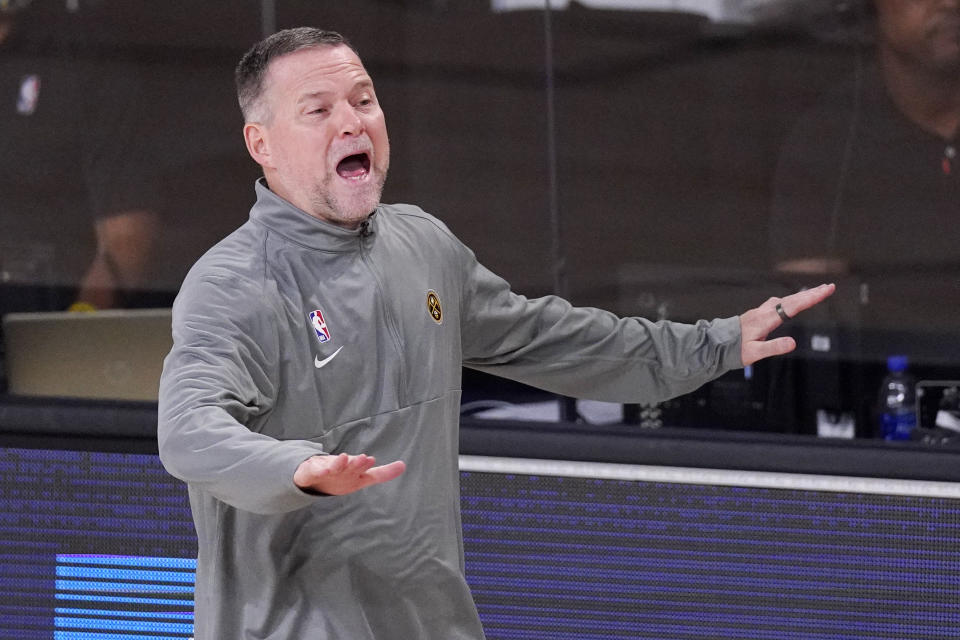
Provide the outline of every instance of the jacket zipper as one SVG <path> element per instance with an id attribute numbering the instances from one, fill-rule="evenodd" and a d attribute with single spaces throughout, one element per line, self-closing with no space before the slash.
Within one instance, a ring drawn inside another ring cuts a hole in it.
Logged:
<path id="1" fill-rule="evenodd" d="M 371 235 L 368 221 L 364 221 L 361 226 L 360 233 L 358 239 L 361 259 L 364 265 L 372 275 L 381 309 L 399 357 L 398 383 L 400 387 L 397 391 L 401 408 L 407 406 L 405 359 L 399 328 L 387 302 L 386 292 L 378 273 L 374 266 L 373 261 L 365 245 L 365 239 Z"/>

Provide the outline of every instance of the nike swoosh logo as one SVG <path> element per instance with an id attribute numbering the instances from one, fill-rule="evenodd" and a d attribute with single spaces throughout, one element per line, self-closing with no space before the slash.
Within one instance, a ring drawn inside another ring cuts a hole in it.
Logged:
<path id="1" fill-rule="evenodd" d="M 336 357 L 343 347 L 343 345 L 332 354 L 323 360 L 319 360 L 318 356 L 315 355 L 314 366 L 319 369 L 326 365 Z"/>

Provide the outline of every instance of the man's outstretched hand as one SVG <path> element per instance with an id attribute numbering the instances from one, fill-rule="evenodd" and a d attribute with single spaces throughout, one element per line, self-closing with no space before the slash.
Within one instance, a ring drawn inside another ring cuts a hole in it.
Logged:
<path id="1" fill-rule="evenodd" d="M 299 488 L 330 495 L 345 495 L 372 485 L 390 481 L 400 476 L 405 470 L 405 462 L 397 461 L 379 467 L 375 466 L 376 460 L 371 456 L 342 454 L 336 455 L 321 455 L 310 457 L 299 465 L 294 475 L 293 481 Z"/>
<path id="2" fill-rule="evenodd" d="M 778 303 L 786 315 L 791 318 L 822 301 L 834 293 L 835 284 L 824 284 L 815 288 L 806 290 L 781 298 L 771 298 L 758 307 L 743 313 L 740 317 L 740 321 L 742 337 L 741 354 L 743 365 L 746 366 L 765 358 L 788 353 L 796 348 L 796 341 L 791 337 L 781 337 L 770 340 L 765 340 L 768 334 L 785 322 L 776 310 Z"/>

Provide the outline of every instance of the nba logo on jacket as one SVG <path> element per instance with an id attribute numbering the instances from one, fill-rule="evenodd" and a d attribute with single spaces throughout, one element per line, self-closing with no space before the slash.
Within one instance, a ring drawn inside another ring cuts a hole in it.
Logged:
<path id="1" fill-rule="evenodd" d="M 325 321 L 321 310 L 315 310 L 309 313 L 309 319 L 317 335 L 318 340 L 322 343 L 324 343 L 330 340 L 330 333 Z"/>

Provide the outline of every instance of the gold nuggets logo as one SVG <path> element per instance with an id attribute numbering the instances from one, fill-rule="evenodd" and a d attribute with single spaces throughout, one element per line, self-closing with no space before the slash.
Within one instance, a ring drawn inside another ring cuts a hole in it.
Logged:
<path id="1" fill-rule="evenodd" d="M 443 319 L 442 307 L 438 296 L 435 291 L 431 290 L 427 292 L 426 303 L 428 312 L 431 317 L 437 324 L 441 324 Z"/>

